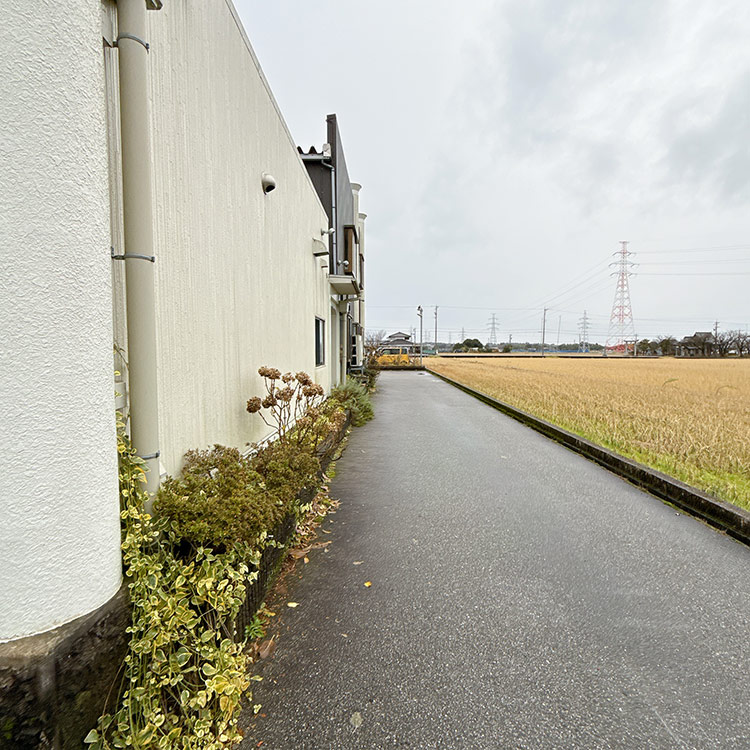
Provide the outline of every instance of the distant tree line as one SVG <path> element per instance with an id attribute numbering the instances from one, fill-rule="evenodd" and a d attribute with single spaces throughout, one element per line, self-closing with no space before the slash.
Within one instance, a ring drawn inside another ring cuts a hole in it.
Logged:
<path id="1" fill-rule="evenodd" d="M 679 341 L 674 336 L 661 336 L 651 340 L 645 338 L 637 342 L 637 353 L 642 356 L 668 356 L 677 354 L 680 347 L 689 347 L 699 350 L 702 356 L 715 356 L 724 357 L 732 355 L 737 356 L 750 356 L 750 333 L 739 330 L 729 330 L 731 331 L 698 332 Z"/>

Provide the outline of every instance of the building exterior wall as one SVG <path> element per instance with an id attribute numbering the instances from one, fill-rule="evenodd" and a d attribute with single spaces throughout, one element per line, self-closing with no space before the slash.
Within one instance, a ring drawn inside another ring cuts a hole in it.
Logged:
<path id="1" fill-rule="evenodd" d="M 115 594 L 121 583 L 119 514 L 113 392 L 109 212 L 101 27 L 98 7 L 87 0 L 65 2 L 7 0 L 0 24 L 0 118 L 3 128 L 0 174 L 0 237 L 4 257 L 1 298 L 3 368 L 0 386 L 0 420 L 2 427 L 0 506 L 0 642 L 47 631 L 97 609 Z"/>
<path id="2" fill-rule="evenodd" d="M 327 218 L 231 3 L 222 1 L 209 3 L 165 3 L 161 12 L 149 14 L 153 134 L 158 357 L 162 467 L 171 474 L 179 471 L 185 451 L 218 443 L 240 447 L 269 433 L 259 417 L 245 412 L 246 398 L 260 393 L 262 382 L 256 371 L 263 364 L 294 371 L 305 370 L 327 389 L 330 385 L 329 363 L 315 367 L 315 316 L 326 319 L 326 337 L 331 335 L 326 259 L 313 257 L 313 243 L 329 225 Z M 260 179 L 264 172 L 274 176 L 277 188 L 266 196 Z"/>
<path id="3" fill-rule="evenodd" d="M 307 152 L 299 150 L 320 199 L 325 207 L 329 221 L 329 272 L 335 276 L 331 280 L 332 318 L 339 317 L 332 343 L 331 359 L 338 361 L 338 367 L 332 373 L 332 385 L 344 382 L 350 369 L 362 367 L 364 358 L 364 222 L 366 215 L 359 212 L 359 193 L 361 186 L 350 181 L 335 113 L 326 117 L 328 140 L 320 152 L 313 147 Z M 351 279 L 354 283 L 343 282 L 349 293 L 342 291 L 343 279 Z"/>

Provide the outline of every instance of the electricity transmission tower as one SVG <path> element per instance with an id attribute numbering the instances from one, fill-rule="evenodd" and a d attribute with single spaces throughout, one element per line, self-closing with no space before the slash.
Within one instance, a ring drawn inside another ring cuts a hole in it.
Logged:
<path id="1" fill-rule="evenodd" d="M 635 341 L 636 337 L 631 305 L 629 285 L 629 278 L 632 274 L 631 268 L 635 265 L 629 258 L 632 254 L 628 249 L 628 241 L 621 241 L 621 249 L 612 255 L 618 259 L 609 266 L 618 268 L 613 273 L 617 278 L 614 300 L 610 318 L 608 334 L 605 346 L 605 351 L 610 350 L 626 353 L 627 342 Z"/>
<path id="2" fill-rule="evenodd" d="M 496 314 L 493 313 L 489 322 L 489 339 L 488 343 L 494 346 L 497 344 L 497 330 L 498 326 L 496 318 Z"/>
<path id="3" fill-rule="evenodd" d="M 587 353 L 590 351 L 588 334 L 589 328 L 589 318 L 585 309 L 583 315 L 579 322 L 579 326 L 581 330 L 578 351 L 583 353 Z"/>

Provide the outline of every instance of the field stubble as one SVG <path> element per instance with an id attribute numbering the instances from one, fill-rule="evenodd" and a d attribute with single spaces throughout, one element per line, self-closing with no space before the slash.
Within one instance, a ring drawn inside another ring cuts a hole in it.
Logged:
<path id="1" fill-rule="evenodd" d="M 530 413 L 729 502 L 750 510 L 750 360 L 679 360 L 671 358 L 627 360 L 613 358 L 577 360 L 547 357 L 543 359 L 426 359 L 428 368 Z"/>

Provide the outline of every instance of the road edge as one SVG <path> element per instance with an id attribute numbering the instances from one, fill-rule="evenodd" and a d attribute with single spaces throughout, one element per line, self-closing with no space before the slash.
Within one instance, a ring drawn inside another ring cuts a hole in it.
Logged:
<path id="1" fill-rule="evenodd" d="M 459 389 L 602 466 L 655 496 L 687 512 L 745 544 L 750 546 L 750 512 L 717 499 L 672 477 L 609 450 L 575 434 L 441 374 L 428 369 L 430 374 Z"/>

